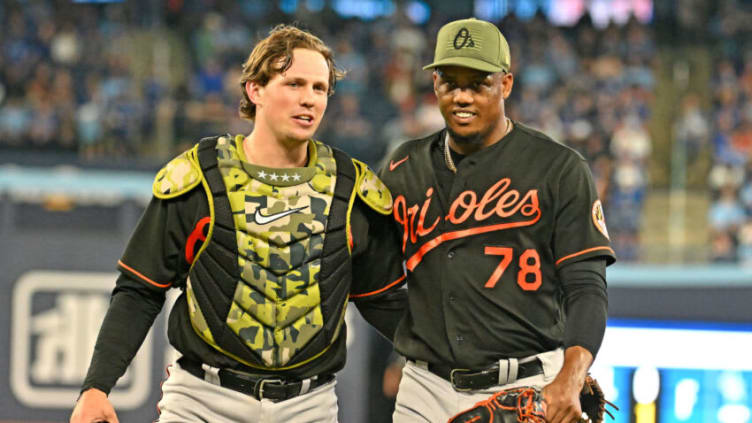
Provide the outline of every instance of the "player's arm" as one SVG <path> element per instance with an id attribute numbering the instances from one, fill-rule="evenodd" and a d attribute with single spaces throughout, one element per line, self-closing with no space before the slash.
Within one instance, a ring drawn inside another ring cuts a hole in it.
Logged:
<path id="1" fill-rule="evenodd" d="M 165 301 L 165 292 L 177 282 L 183 281 L 189 267 L 185 253 L 192 229 L 203 214 L 209 215 L 205 196 L 196 190 L 189 195 L 171 199 L 153 198 L 143 215 L 118 265 L 121 274 L 118 279 L 106 315 L 99 333 L 88 372 L 82 387 L 82 394 L 71 417 L 71 422 L 117 421 L 107 396 L 116 382 L 123 374 L 137 352 Z"/>
<path id="2" fill-rule="evenodd" d="M 133 280 L 125 274 L 121 274 L 112 295 L 109 307 L 98 336 L 88 373 L 82 386 L 82 392 L 92 387 L 108 394 L 118 379 L 125 371 L 140 347 L 165 301 L 165 293 L 147 288 L 140 282 Z"/>
<path id="3" fill-rule="evenodd" d="M 373 326 L 385 337 L 391 341 L 407 307 L 407 293 L 403 287 L 405 280 L 396 232 L 391 215 L 392 199 L 390 192 L 373 171 L 360 162 L 355 161 L 360 176 L 355 189 L 357 193 L 351 213 L 350 220 L 353 260 L 353 280 L 350 299 L 355 303 L 365 320 Z"/>
<path id="4" fill-rule="evenodd" d="M 589 168 L 580 155 L 573 153 L 565 157 L 556 184 L 557 205 L 553 247 L 558 278 L 564 294 L 564 305 L 567 318 L 564 343 L 565 357 L 563 368 L 551 384 L 544 388 L 544 396 L 548 402 L 547 421 L 556 423 L 576 420 L 581 414 L 579 395 L 589 368 L 599 347 L 605 330 L 607 302 L 605 274 L 605 267 L 616 259 L 611 248 L 602 207 L 595 188 Z"/>
<path id="5" fill-rule="evenodd" d="M 606 282 L 606 260 L 602 258 L 593 258 L 588 260 L 572 263 L 560 269 L 558 273 L 562 283 L 563 299 L 567 318 L 564 339 L 564 348 L 579 346 L 588 351 L 594 359 L 600 347 L 605 332 L 607 317 L 607 308 L 608 304 Z"/>
<path id="6" fill-rule="evenodd" d="M 132 280 L 127 276 L 122 274 L 119 278 L 96 342 L 95 349 L 88 372 L 82 387 L 82 394 L 71 417 L 71 422 L 93 422 L 106 421 L 113 423 L 118 421 L 114 410 L 107 397 L 111 389 L 122 375 L 138 350 L 163 305 L 165 297 L 164 292 L 157 292 L 147 289 L 141 283 Z"/>
<path id="7" fill-rule="evenodd" d="M 355 241 L 353 264 L 353 286 L 350 297 L 366 321 L 377 329 L 383 336 L 392 341 L 397 327 L 405 313 L 407 306 L 407 291 L 404 287 L 405 279 L 398 247 L 393 230 L 393 223 L 390 216 L 381 215 L 365 207 L 356 207 L 353 211 L 353 237 Z"/>
<path id="8" fill-rule="evenodd" d="M 579 346 L 572 346 L 565 350 L 564 364 L 561 370 L 554 380 L 543 389 L 543 396 L 546 402 L 546 419 L 548 423 L 567 423 L 577 421 L 582 413 L 580 402 L 580 392 L 584 383 L 587 371 L 592 363 L 593 357 L 588 350 Z"/>
<path id="9" fill-rule="evenodd" d="M 552 383 L 544 388 L 544 396 L 548 403 L 547 418 L 549 422 L 568 422 L 581 414 L 579 395 L 589 368 L 601 344 L 605 330 L 607 315 L 607 298 L 605 276 L 606 258 L 593 258 L 588 260 L 571 263 L 559 269 L 558 274 L 562 284 L 567 321 L 564 340 L 565 356 L 563 367 Z"/>

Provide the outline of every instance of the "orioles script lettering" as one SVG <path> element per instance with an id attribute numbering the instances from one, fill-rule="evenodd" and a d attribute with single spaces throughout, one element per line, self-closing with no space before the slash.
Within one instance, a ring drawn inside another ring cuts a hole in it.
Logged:
<path id="1" fill-rule="evenodd" d="M 518 190 L 510 189 L 511 182 L 510 178 L 503 178 L 490 187 L 484 194 L 480 196 L 475 191 L 467 190 L 459 194 L 452 203 L 447 214 L 444 219 L 455 225 L 459 225 L 472 217 L 476 222 L 481 223 L 494 215 L 509 221 L 505 223 L 481 226 L 459 231 L 445 233 L 439 238 L 430 241 L 430 249 L 448 239 L 455 239 L 495 230 L 532 225 L 539 219 L 541 214 L 538 197 L 538 190 L 532 188 L 523 195 Z M 422 205 L 416 204 L 408 206 L 406 198 L 402 195 L 397 196 L 394 202 L 394 218 L 403 228 L 402 252 L 405 252 L 408 238 L 413 245 L 417 243 L 418 239 L 429 235 L 435 230 L 440 220 L 439 216 L 434 217 L 427 226 L 426 220 L 434 191 L 433 187 L 429 187 Z M 528 219 L 520 221 L 514 216 L 520 216 Z"/>

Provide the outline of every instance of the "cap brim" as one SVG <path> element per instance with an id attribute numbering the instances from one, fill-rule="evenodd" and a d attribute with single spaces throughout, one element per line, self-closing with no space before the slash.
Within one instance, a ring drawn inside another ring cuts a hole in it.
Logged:
<path id="1" fill-rule="evenodd" d="M 448 57 L 430 64 L 423 67 L 424 70 L 427 70 L 443 66 L 456 66 L 465 67 L 486 72 L 492 72 L 490 73 L 500 72 L 505 70 L 503 67 L 494 65 L 478 59 L 465 57 Z"/>

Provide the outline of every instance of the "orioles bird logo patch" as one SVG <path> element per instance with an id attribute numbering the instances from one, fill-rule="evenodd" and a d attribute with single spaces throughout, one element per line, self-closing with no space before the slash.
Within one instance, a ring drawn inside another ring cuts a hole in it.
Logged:
<path id="1" fill-rule="evenodd" d="M 607 239 L 611 239 L 609 237 L 604 214 L 602 204 L 600 200 L 596 200 L 593 204 L 592 211 L 592 219 L 595 226 Z"/>
<path id="2" fill-rule="evenodd" d="M 453 44 L 454 49 L 458 50 L 464 47 L 472 48 L 476 46 L 472 38 L 468 29 L 463 27 L 459 30 L 454 39 Z"/>

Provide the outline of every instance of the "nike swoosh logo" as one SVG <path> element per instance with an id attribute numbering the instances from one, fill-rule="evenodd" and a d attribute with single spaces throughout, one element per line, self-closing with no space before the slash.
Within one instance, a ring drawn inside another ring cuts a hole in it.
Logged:
<path id="1" fill-rule="evenodd" d="M 409 156 L 410 155 L 406 156 L 402 159 L 396 162 L 392 161 L 390 161 L 389 168 L 390 171 L 393 171 L 399 166 L 403 163 L 408 160 Z"/>
<path id="2" fill-rule="evenodd" d="M 272 222 L 281 218 L 298 212 L 308 207 L 306 206 L 298 208 L 292 209 L 270 215 L 262 215 L 259 210 L 256 210 L 254 217 L 255 222 L 260 225 L 264 225 Z"/>

